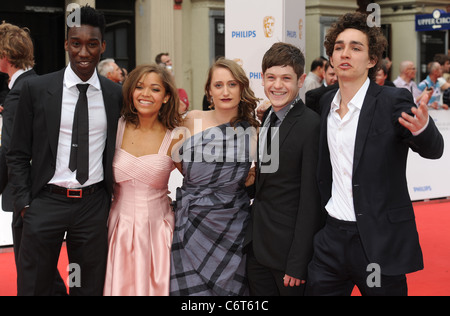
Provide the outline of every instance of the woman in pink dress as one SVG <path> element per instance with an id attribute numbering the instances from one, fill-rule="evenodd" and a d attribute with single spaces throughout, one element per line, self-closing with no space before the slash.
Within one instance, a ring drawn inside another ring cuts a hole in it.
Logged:
<path id="1" fill-rule="evenodd" d="M 109 250 L 104 295 L 111 296 L 165 296 L 169 294 L 170 269 L 170 255 L 174 222 L 174 217 L 167 194 L 169 177 L 174 165 L 170 155 L 172 147 L 171 132 L 179 124 L 181 119 L 178 113 L 179 101 L 176 87 L 171 76 L 162 67 L 155 65 L 144 65 L 136 68 L 129 76 L 123 87 L 124 104 L 118 126 L 116 150 L 113 166 L 115 181 L 114 197 L 108 222 L 109 240 Z"/>

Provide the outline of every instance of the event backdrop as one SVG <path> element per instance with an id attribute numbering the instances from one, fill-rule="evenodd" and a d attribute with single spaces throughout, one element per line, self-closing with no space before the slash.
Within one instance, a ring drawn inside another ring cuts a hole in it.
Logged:
<path id="1" fill-rule="evenodd" d="M 410 151 L 408 162 L 407 173 L 408 187 L 412 200 L 415 201 L 442 198 L 450 197 L 450 147 L 450 110 L 438 110 L 430 109 L 430 115 L 435 122 L 444 139 L 444 155 L 438 160 L 432 160 L 424 159 L 414 152 Z"/>
<path id="2" fill-rule="evenodd" d="M 257 97 L 267 101 L 262 85 L 261 63 L 263 56 L 268 49 L 276 42 L 288 42 L 300 48 L 305 53 L 305 0 L 225 0 L 225 19 L 226 23 L 225 36 L 225 50 L 226 58 L 237 61 L 243 68 L 246 72 L 251 82 L 251 86 Z M 305 92 L 301 92 L 302 98 Z M 309 70 L 309 66 L 304 67 Z"/>

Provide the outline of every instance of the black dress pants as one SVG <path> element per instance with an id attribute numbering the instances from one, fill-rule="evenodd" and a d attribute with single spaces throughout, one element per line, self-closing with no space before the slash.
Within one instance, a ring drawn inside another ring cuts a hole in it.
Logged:
<path id="1" fill-rule="evenodd" d="M 23 220 L 21 216 L 18 212 L 13 213 L 12 229 L 13 241 L 14 251 L 14 255 L 16 264 L 16 268 L 18 268 L 19 255 L 23 229 Z M 66 286 L 58 270 L 56 273 L 51 296 L 67 296 L 67 291 Z"/>
<path id="2" fill-rule="evenodd" d="M 387 276 L 382 274 L 382 268 L 376 269 L 376 263 L 369 262 L 363 248 L 356 223 L 342 221 L 329 217 L 325 226 L 315 237 L 314 242 L 314 256 L 308 267 L 308 276 L 306 290 L 306 296 L 350 296 L 356 284 L 363 296 L 407 296 L 407 283 L 405 275 L 393 276 Z"/>
<path id="3" fill-rule="evenodd" d="M 23 230 L 18 265 L 18 296 L 47 296 L 52 295 L 57 271 L 57 265 L 62 244 L 66 233 L 66 243 L 70 266 L 68 268 L 70 281 L 69 286 L 69 294 L 83 296 L 102 296 L 103 292 L 108 245 L 107 226 L 107 221 L 110 205 L 110 198 L 105 189 L 101 189 L 80 199 L 69 198 L 65 196 L 43 191 L 31 204 L 27 210 L 23 219 Z M 71 275 L 72 270 L 77 274 Z"/>
<path id="4" fill-rule="evenodd" d="M 254 254 L 252 249 L 250 249 L 247 258 L 247 270 L 250 296 L 304 296 L 305 285 L 303 284 L 299 286 L 291 287 L 284 287 L 284 280 L 285 272 L 270 268 L 259 263 Z"/>

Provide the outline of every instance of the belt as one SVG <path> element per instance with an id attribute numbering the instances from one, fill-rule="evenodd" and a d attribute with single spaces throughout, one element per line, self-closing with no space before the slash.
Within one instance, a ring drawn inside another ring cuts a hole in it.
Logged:
<path id="1" fill-rule="evenodd" d="M 65 196 L 68 198 L 80 199 L 84 197 L 85 196 L 91 195 L 98 191 L 102 189 L 104 189 L 104 183 L 103 181 L 96 184 L 89 186 L 81 188 L 75 189 L 70 189 L 50 184 L 43 186 L 43 190 L 47 192 Z"/>
<path id="2" fill-rule="evenodd" d="M 357 232 L 358 232 L 357 222 L 345 221 L 334 218 L 329 215 L 328 214 L 327 220 L 327 224 L 328 224 L 339 229 L 348 231 Z"/>

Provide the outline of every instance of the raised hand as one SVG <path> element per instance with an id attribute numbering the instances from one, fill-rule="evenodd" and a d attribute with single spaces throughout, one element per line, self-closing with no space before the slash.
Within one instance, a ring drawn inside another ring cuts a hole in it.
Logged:
<path id="1" fill-rule="evenodd" d="M 429 116 L 428 111 L 428 103 L 430 96 L 428 93 L 421 98 L 420 104 L 418 108 L 414 107 L 413 106 L 411 110 L 414 115 L 414 117 L 404 112 L 399 119 L 399 123 L 406 128 L 412 133 L 415 133 L 423 129 L 426 125 L 428 121 Z"/>

